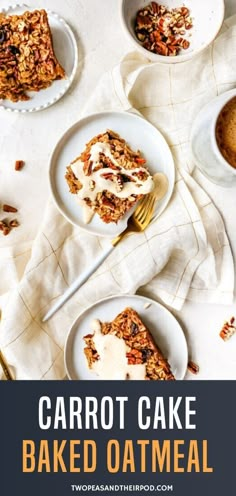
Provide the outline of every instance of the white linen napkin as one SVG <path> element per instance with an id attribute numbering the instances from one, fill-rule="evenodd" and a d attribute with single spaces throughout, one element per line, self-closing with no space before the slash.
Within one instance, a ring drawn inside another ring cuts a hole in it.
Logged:
<path id="1" fill-rule="evenodd" d="M 9 291 L 2 309 L 2 319 L 0 331 L 0 348 L 17 379 L 62 379 L 65 374 L 63 362 L 63 351 L 66 335 L 74 319 L 83 309 L 97 300 L 118 293 L 141 293 L 155 298 L 176 309 L 181 309 L 186 299 L 198 302 L 231 303 L 233 298 L 234 278 L 233 260 L 223 221 L 213 202 L 191 176 L 194 166 L 190 155 L 189 135 L 192 122 L 202 106 L 217 95 L 234 87 L 236 79 L 236 31 L 235 17 L 226 22 L 220 35 L 212 45 L 197 57 L 184 63 L 172 65 L 152 63 L 137 53 L 129 53 L 120 64 L 103 77 L 85 108 L 83 114 L 112 109 L 127 111 L 134 108 L 159 129 L 168 141 L 175 160 L 177 174 L 174 194 L 165 212 L 144 233 L 131 236 L 124 240 L 91 278 L 51 320 L 42 325 L 41 318 L 78 275 L 101 252 L 108 241 L 88 234 L 69 224 L 50 201 L 46 211 L 44 221 L 32 247 L 31 256 L 18 285 Z M 19 262 L 8 252 L 8 263 L 0 262 L 2 291 L 11 284 L 12 275 L 16 269 L 20 273 Z"/>

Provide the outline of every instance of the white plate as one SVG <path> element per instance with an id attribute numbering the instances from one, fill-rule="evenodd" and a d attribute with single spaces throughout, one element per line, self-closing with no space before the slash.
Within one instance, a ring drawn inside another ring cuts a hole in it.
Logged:
<path id="1" fill-rule="evenodd" d="M 59 62 L 66 72 L 66 79 L 54 81 L 49 88 L 35 92 L 27 92 L 30 97 L 29 101 L 12 102 L 8 100 L 0 100 L 0 107 L 8 111 L 19 113 L 33 112 L 45 109 L 57 102 L 68 90 L 72 83 L 76 73 L 78 65 L 78 52 L 76 39 L 71 29 L 65 21 L 56 13 L 46 9 L 48 15 L 49 23 L 51 29 L 55 54 Z M 1 10 L 1 12 L 11 15 L 15 14 L 19 15 L 28 10 L 32 11 L 40 8 L 29 6 L 25 4 L 16 4 Z"/>
<path id="2" fill-rule="evenodd" d="M 175 171 L 173 159 L 169 148 L 165 140 L 159 131 L 152 125 L 143 118 L 133 113 L 123 112 L 104 112 L 90 115 L 81 120 L 66 132 L 60 140 L 56 147 L 51 159 L 50 168 L 50 183 L 53 196 L 57 206 L 67 220 L 92 234 L 96 234 L 101 236 L 114 237 L 125 229 L 128 218 L 131 214 L 130 210 L 118 224 L 113 223 L 105 224 L 98 215 L 94 215 L 92 221 L 88 224 L 84 224 L 82 208 L 76 203 L 76 196 L 69 193 L 69 189 L 65 177 L 66 168 L 83 150 L 87 142 L 96 135 L 110 129 L 116 132 L 122 136 L 134 150 L 140 149 L 147 161 L 151 174 L 154 174 L 159 171 L 165 173 L 168 178 L 169 186 L 167 193 L 163 199 L 157 205 L 156 212 L 156 216 L 160 215 L 167 205 L 171 197 L 174 187 Z"/>
<path id="3" fill-rule="evenodd" d="M 225 169 L 219 161 L 213 149 L 211 142 L 211 127 L 214 114 L 220 111 L 223 105 L 232 98 L 236 94 L 236 90 L 234 89 L 223 93 L 206 104 L 201 110 L 194 121 L 192 126 L 190 138 L 192 155 L 195 163 L 204 175 L 210 180 L 216 184 L 226 187 L 232 187 L 236 185 L 236 177 L 235 173 Z"/>
<path id="4" fill-rule="evenodd" d="M 87 335 L 91 330 L 91 320 L 98 319 L 102 321 L 111 321 L 122 311 L 127 307 L 131 307 L 138 312 L 140 316 L 149 329 L 156 343 L 160 348 L 170 364 L 173 373 L 176 379 L 180 380 L 184 378 L 186 372 L 188 359 L 188 353 L 187 346 L 184 334 L 179 324 L 172 314 L 164 307 L 158 303 L 146 297 L 134 295 L 123 295 L 119 296 L 115 296 L 104 299 L 91 306 L 79 315 L 68 334 L 65 347 L 65 365 L 68 377 L 73 380 L 79 379 L 84 380 L 99 380 L 95 373 L 89 370 L 87 364 L 84 353 L 84 345 L 83 336 Z M 147 304 L 151 305 L 147 308 L 143 307 Z"/>

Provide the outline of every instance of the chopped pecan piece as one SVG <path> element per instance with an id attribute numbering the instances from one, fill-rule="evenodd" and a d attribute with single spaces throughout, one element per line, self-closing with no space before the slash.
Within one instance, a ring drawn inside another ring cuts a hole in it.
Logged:
<path id="1" fill-rule="evenodd" d="M 191 361 L 189 361 L 188 364 L 188 369 L 191 373 L 195 374 L 195 375 L 199 373 L 200 368 L 199 367 L 195 362 Z"/>
<path id="2" fill-rule="evenodd" d="M 112 201 L 110 201 L 107 197 L 103 195 L 102 202 L 103 205 L 107 207 L 107 208 L 112 210 L 114 209 L 114 205 Z"/>
<path id="3" fill-rule="evenodd" d="M 11 229 L 7 222 L 8 221 L 3 220 L 1 221 L 0 222 L 0 232 L 1 230 L 4 236 L 5 236 L 9 234 Z"/>
<path id="4" fill-rule="evenodd" d="M 22 170 L 22 168 L 23 168 L 25 164 L 24 161 L 20 160 L 17 160 L 15 163 L 15 170 L 18 171 Z"/>
<path id="5" fill-rule="evenodd" d="M 101 177 L 104 177 L 105 181 L 106 180 L 114 181 L 115 177 L 116 176 L 112 173 L 108 173 L 110 172 L 101 174 Z"/>
<path id="6" fill-rule="evenodd" d="M 4 204 L 3 207 L 3 211 L 5 212 L 12 213 L 16 213 L 18 210 L 14 207 L 10 205 L 6 204 Z"/>
<path id="7" fill-rule="evenodd" d="M 189 16 L 190 12 L 188 8 L 186 7 L 182 7 L 178 9 L 175 9 L 180 12 L 182 15 L 183 16 Z"/>
<path id="8" fill-rule="evenodd" d="M 152 10 L 154 14 L 159 14 L 160 8 L 159 4 L 156 2 L 152 1 L 151 4 Z"/>
<path id="9" fill-rule="evenodd" d="M 89 160 L 88 160 L 84 163 L 83 170 L 84 168 L 84 173 L 86 176 L 90 176 L 92 172 L 92 165 L 93 165 L 91 161 Z"/>
<path id="10" fill-rule="evenodd" d="M 230 320 L 225 322 L 220 332 L 220 337 L 225 341 L 229 340 L 236 332 L 235 319 L 235 317 L 231 317 L 231 319 Z"/>
<path id="11" fill-rule="evenodd" d="M 9 225 L 11 228 L 15 228 L 19 226 L 20 225 L 17 219 L 13 219 L 15 220 L 11 220 L 9 224 Z"/>
<path id="12" fill-rule="evenodd" d="M 2 220 L 0 222 L 0 230 L 3 231 L 7 226 L 7 225 L 6 221 Z"/>
<path id="13" fill-rule="evenodd" d="M 92 192 L 95 188 L 96 184 L 94 180 L 91 180 L 89 184 L 89 187 Z"/>
<path id="14" fill-rule="evenodd" d="M 4 236 L 8 235 L 9 234 L 11 229 L 9 228 L 11 227 L 7 226 L 2 230 L 4 231 L 2 231 Z"/>

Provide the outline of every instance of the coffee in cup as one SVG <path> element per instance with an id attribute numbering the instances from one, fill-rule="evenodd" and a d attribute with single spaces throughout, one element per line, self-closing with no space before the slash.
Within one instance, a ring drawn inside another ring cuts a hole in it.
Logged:
<path id="1" fill-rule="evenodd" d="M 216 122 L 215 133 L 216 141 L 220 152 L 223 157 L 229 165 L 236 169 L 236 96 L 227 102 L 225 106 L 221 110 L 219 114 Z"/>

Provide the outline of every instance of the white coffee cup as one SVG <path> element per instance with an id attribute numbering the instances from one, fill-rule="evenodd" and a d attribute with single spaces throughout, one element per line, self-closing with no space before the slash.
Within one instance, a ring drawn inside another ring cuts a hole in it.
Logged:
<path id="1" fill-rule="evenodd" d="M 218 145 L 216 137 L 216 126 L 218 118 L 222 110 L 229 101 L 236 96 L 236 88 L 219 95 L 208 102 L 208 104 L 204 106 L 194 120 L 191 132 L 190 138 L 193 161 L 205 176 L 211 181 L 223 187 L 229 187 L 236 186 L 236 170 L 223 156 Z"/>
<path id="2" fill-rule="evenodd" d="M 210 132 L 211 134 L 211 143 L 213 152 L 216 157 L 219 164 L 225 169 L 226 173 L 236 175 L 236 168 L 233 167 L 225 158 L 221 152 L 221 151 L 217 142 L 216 135 L 216 130 L 218 119 L 221 113 L 227 104 L 235 97 L 236 97 L 236 88 L 235 90 L 235 94 L 231 93 L 230 98 L 219 107 L 215 109 L 216 111 L 213 116 L 211 126 Z"/>

